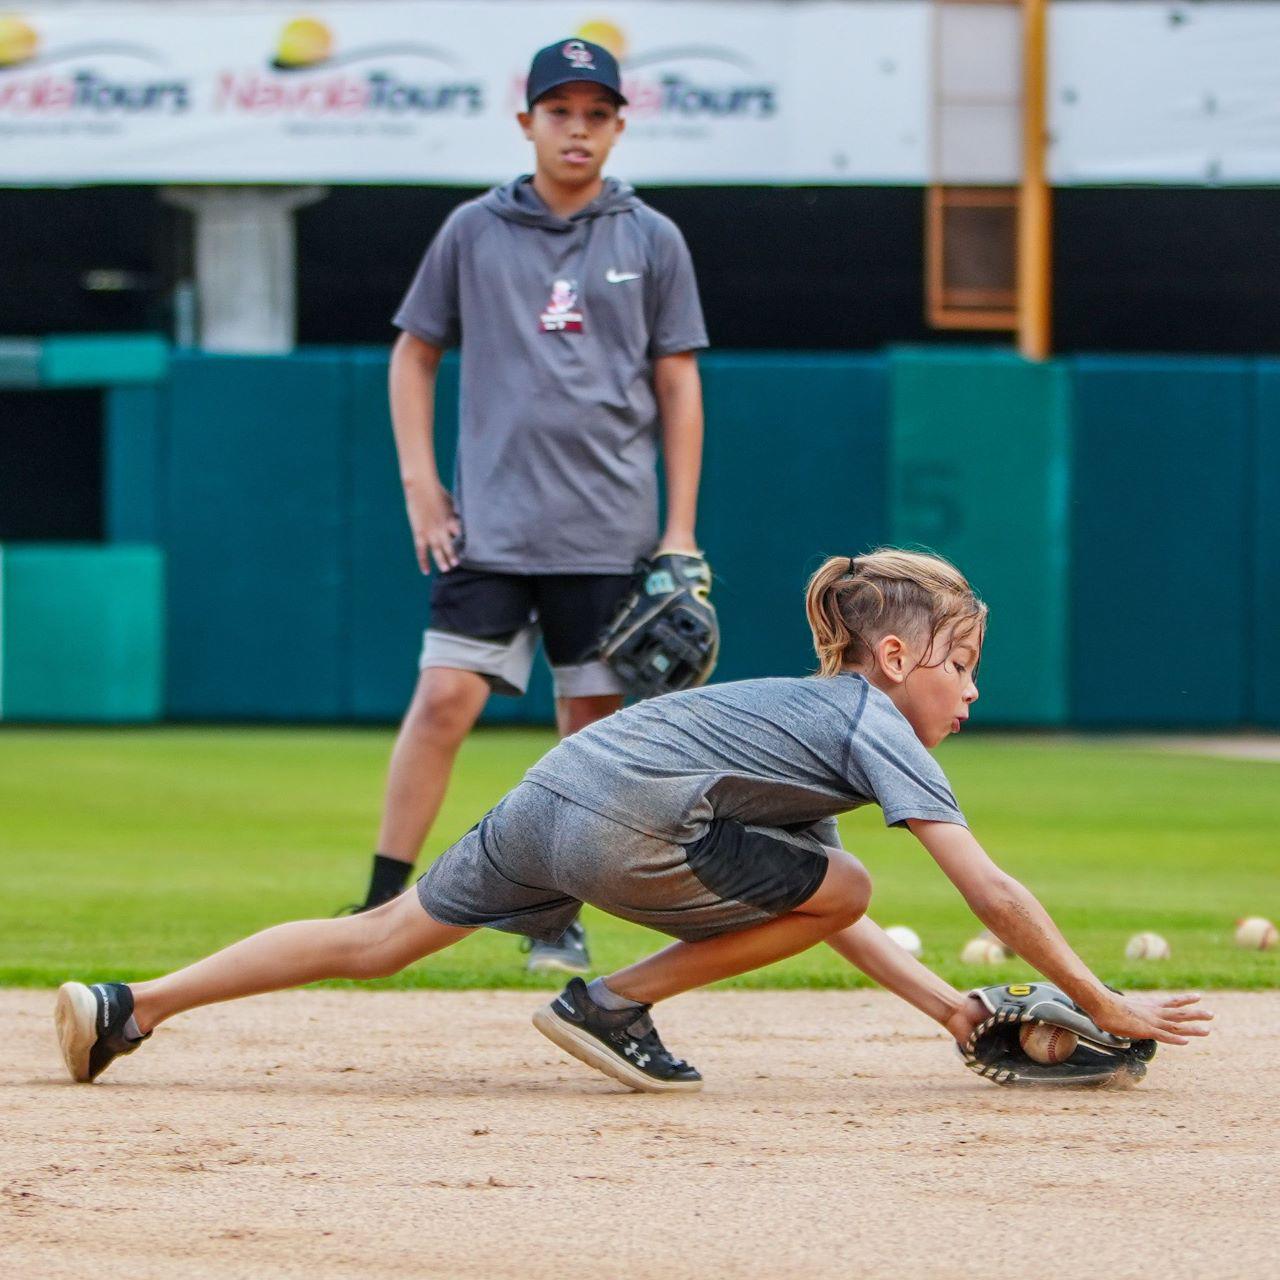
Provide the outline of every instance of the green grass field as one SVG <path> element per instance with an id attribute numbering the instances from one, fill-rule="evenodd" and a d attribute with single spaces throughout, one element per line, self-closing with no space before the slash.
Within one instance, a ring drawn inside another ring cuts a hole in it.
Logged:
<path id="1" fill-rule="evenodd" d="M 289 918 L 326 914 L 362 894 L 392 734 L 388 729 L 215 729 L 69 730 L 7 728 L 0 732 L 0 984 L 45 986 L 68 979 L 141 978 L 178 966 L 257 928 Z M 1230 944 L 1234 920 L 1244 914 L 1280 915 L 1280 765 L 1168 754 L 1117 743 L 974 735 L 947 745 L 939 754 L 976 833 L 996 859 L 1038 893 L 1090 965 L 1116 985 L 1256 988 L 1280 985 L 1280 953 L 1244 953 Z M 981 970 L 959 964 L 958 949 L 981 928 L 911 835 L 885 829 L 874 809 L 844 819 L 845 842 L 870 868 L 876 885 L 871 914 L 882 924 L 908 923 L 924 937 L 926 962 L 957 984 L 974 984 L 1026 973 L 1020 962 Z M 476 733 L 466 746 L 428 853 L 431 857 L 472 824 L 552 742 L 550 731 L 492 730 Z M 381 985 L 400 987 L 511 987 L 555 985 L 525 977 L 514 938 L 485 932 Z M 754 987 L 837 987 L 866 984 L 828 949 L 821 948 L 730 984 Z M 596 966 L 613 968 L 653 947 L 659 935 L 587 910 Z M 1158 965 L 1125 961 L 1124 942 L 1142 928 L 1167 936 L 1174 958 Z"/>

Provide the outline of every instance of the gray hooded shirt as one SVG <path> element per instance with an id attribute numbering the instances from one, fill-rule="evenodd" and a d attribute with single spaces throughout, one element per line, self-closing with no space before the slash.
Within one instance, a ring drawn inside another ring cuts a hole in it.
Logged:
<path id="1" fill-rule="evenodd" d="M 465 567 L 511 573 L 627 573 L 637 558 L 651 552 L 658 538 L 657 461 L 659 425 L 651 371 L 654 359 L 708 345 L 688 249 L 674 223 L 642 202 L 628 185 L 609 178 L 599 198 L 566 220 L 548 211 L 526 176 L 456 208 L 435 237 L 394 320 L 396 326 L 438 347 L 461 345 L 460 426 L 453 496 L 464 528 L 459 552 Z"/>

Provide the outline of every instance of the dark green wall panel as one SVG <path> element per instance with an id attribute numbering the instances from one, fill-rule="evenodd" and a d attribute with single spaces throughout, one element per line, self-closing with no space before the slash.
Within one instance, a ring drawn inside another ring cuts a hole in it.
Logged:
<path id="1" fill-rule="evenodd" d="M 979 679 L 980 699 L 974 715 L 989 724 L 1057 724 L 1066 716 L 1066 656 L 1064 650 L 1068 552 L 1069 382 L 1058 363 L 1033 364 L 1001 352 L 957 351 L 899 351 L 892 354 L 891 501 L 893 542 L 933 549 L 955 562 L 990 606 L 991 618 Z"/>
<path id="2" fill-rule="evenodd" d="M 884 361 L 877 357 L 760 355 L 710 355 L 702 361 L 707 427 L 699 535 L 716 575 L 712 596 L 722 625 L 722 646 L 717 681 L 778 674 L 803 674 L 814 669 L 815 661 L 803 607 L 807 576 L 830 554 L 853 555 L 886 539 L 885 474 L 888 381 Z"/>
<path id="3" fill-rule="evenodd" d="M 1253 607 L 1249 627 L 1249 639 L 1252 651 L 1252 679 L 1247 720 L 1271 727 L 1280 727 L 1280 361 L 1261 362 L 1257 376 L 1257 412 L 1256 449 L 1252 469 L 1252 492 L 1254 507 Z"/>
<path id="4" fill-rule="evenodd" d="M 347 714 L 346 643 L 343 626 L 348 502 L 347 456 L 349 357 L 343 353 L 307 352 L 285 357 L 176 357 L 172 365 L 165 494 L 169 578 L 170 714 L 179 718 L 331 719 Z"/>
<path id="5" fill-rule="evenodd" d="M 156 547 L 11 544 L 0 549 L 0 716 L 8 720 L 98 722 L 152 721 L 162 715 L 164 676 L 164 559 Z"/>
<path id="6" fill-rule="evenodd" d="M 1092 725 L 1280 724 L 1280 364 L 1214 360 L 1088 359 L 1035 366 L 994 351 L 937 351 L 879 356 L 712 354 L 702 360 L 708 427 L 699 533 L 713 565 L 725 641 L 718 680 L 813 669 L 802 594 L 806 577 L 826 554 L 851 554 L 885 541 L 927 544 L 953 557 L 993 606 L 978 715 L 987 723 Z M 398 719 L 412 690 L 430 583 L 414 565 L 386 406 L 386 352 L 363 348 L 260 359 L 178 355 L 162 388 L 118 388 L 108 393 L 105 505 L 109 538 L 156 541 L 168 551 L 170 669 L 167 713 L 178 718 Z M 549 675 L 540 661 L 529 697 L 490 700 L 489 722 L 548 722 L 553 712 Z M 442 367 L 438 411 L 442 473 L 450 475 L 457 410 L 457 364 Z M 1189 663 L 1213 642 L 1222 659 L 1190 674 Z"/>
<path id="7" fill-rule="evenodd" d="M 362 350 L 353 357 L 350 456 L 349 582 L 344 601 L 344 625 L 349 635 L 350 713 L 357 718 L 396 719 L 403 712 L 414 687 L 422 630 L 426 620 L 429 580 L 418 571 L 404 508 L 387 403 L 387 352 Z"/>
<path id="8" fill-rule="evenodd" d="M 1246 713 L 1252 656 L 1245 629 L 1250 609 L 1254 378 L 1244 361 L 1200 359 L 1082 358 L 1073 362 L 1075 443 L 1071 644 L 1072 720 L 1084 726 L 1212 726 L 1239 723 Z"/>
<path id="9" fill-rule="evenodd" d="M 103 525 L 106 538 L 111 542 L 156 541 L 161 537 L 164 463 L 167 444 L 167 386 L 112 387 L 104 395 L 104 440 Z"/>

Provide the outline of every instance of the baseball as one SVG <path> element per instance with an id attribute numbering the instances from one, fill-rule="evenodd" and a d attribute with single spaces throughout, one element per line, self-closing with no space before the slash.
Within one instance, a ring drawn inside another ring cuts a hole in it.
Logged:
<path id="1" fill-rule="evenodd" d="M 1170 958 L 1171 950 L 1166 940 L 1154 932 L 1143 932 L 1133 936 L 1126 945 L 1125 954 L 1128 959 L 1155 960 L 1162 960 Z"/>
<path id="2" fill-rule="evenodd" d="M 1238 920 L 1234 936 L 1236 945 L 1242 948 L 1257 950 L 1268 950 L 1276 945 L 1278 937 L 1277 927 L 1264 917 L 1250 917 Z"/>
<path id="3" fill-rule="evenodd" d="M 918 958 L 922 952 L 922 945 L 920 937 L 913 929 L 902 925 L 889 926 L 885 931 L 887 936 L 913 956 Z"/>
<path id="4" fill-rule="evenodd" d="M 1076 1049 L 1078 1038 L 1075 1034 L 1064 1028 L 1044 1023 L 1035 1023 L 1022 1026 L 1019 1035 L 1020 1043 L 1027 1055 L 1037 1062 L 1044 1064 L 1055 1064 L 1068 1059 Z"/>
<path id="5" fill-rule="evenodd" d="M 997 964 L 1008 958 L 1004 946 L 997 940 L 981 936 L 972 939 L 966 943 L 960 954 L 962 962 L 968 964 Z"/>

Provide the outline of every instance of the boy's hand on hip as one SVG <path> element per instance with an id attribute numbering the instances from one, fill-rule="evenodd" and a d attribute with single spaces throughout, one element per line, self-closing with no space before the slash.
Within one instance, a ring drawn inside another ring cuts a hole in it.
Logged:
<path id="1" fill-rule="evenodd" d="M 459 564 L 454 545 L 462 529 L 449 492 L 438 483 L 420 490 L 406 484 L 406 507 L 413 538 L 417 561 L 424 575 L 431 573 L 432 561 L 441 572 L 448 572 Z"/>

